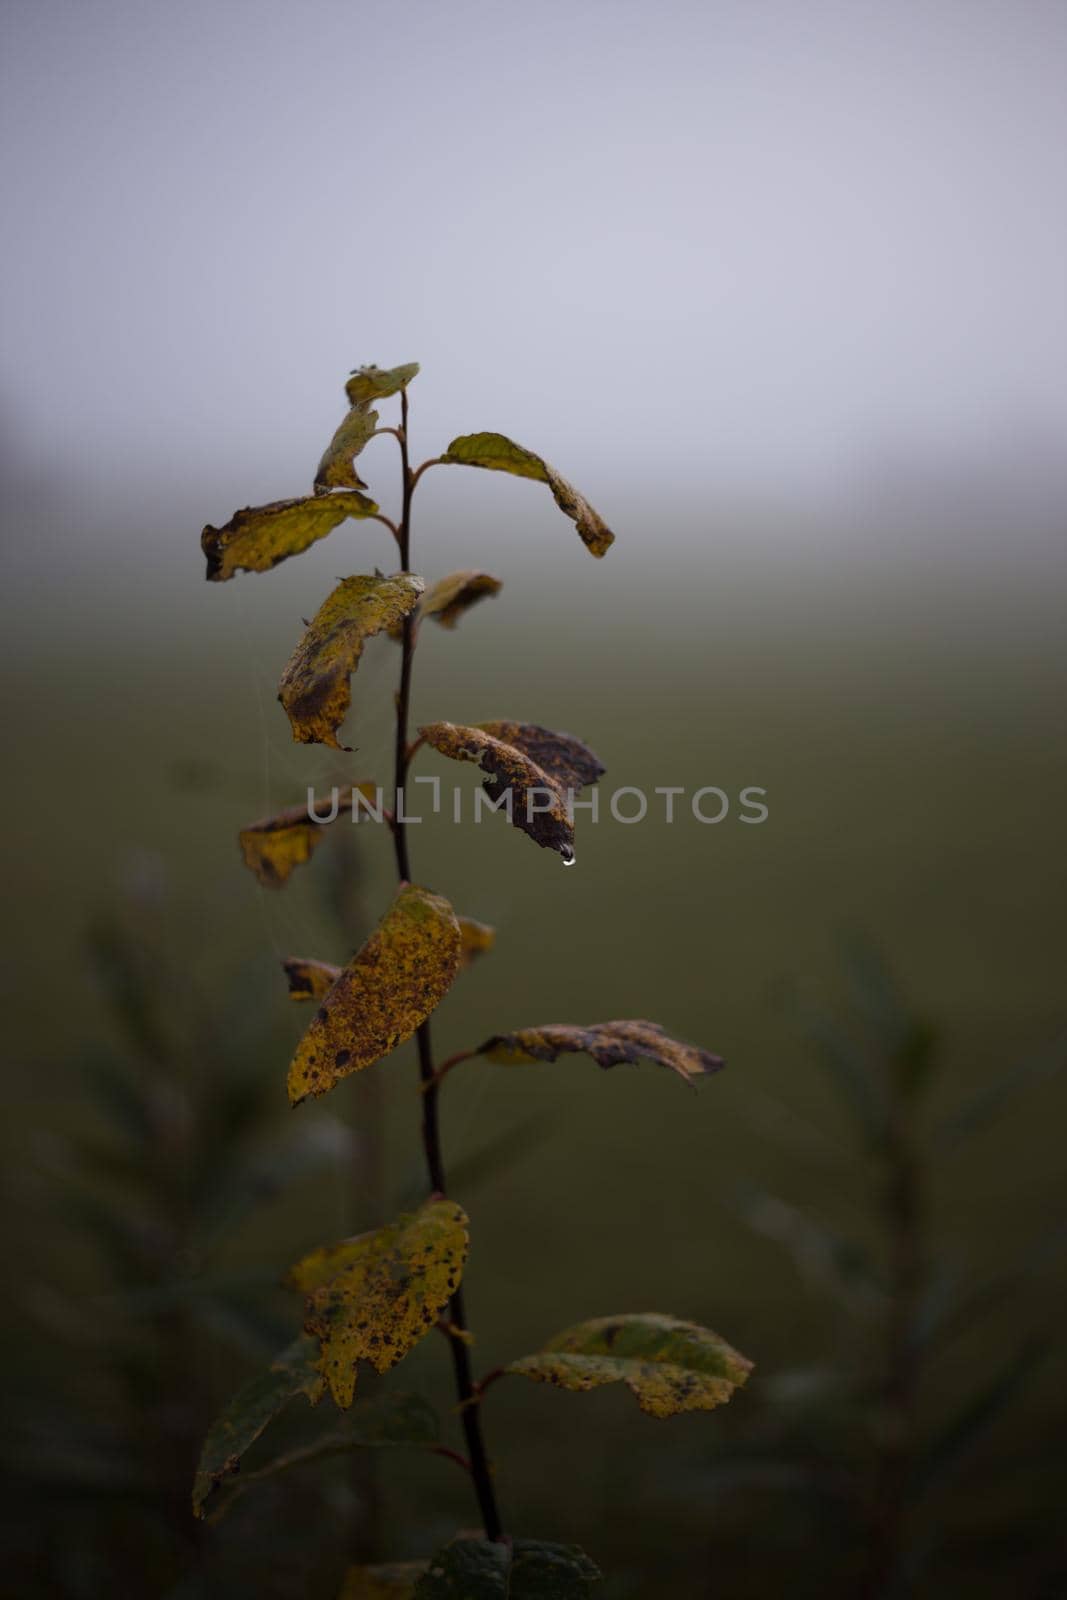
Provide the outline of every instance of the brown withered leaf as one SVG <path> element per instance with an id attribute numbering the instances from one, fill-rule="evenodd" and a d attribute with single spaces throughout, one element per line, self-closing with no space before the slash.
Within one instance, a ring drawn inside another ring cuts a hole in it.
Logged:
<path id="1" fill-rule="evenodd" d="M 373 934 L 342 971 L 328 992 L 300 1042 L 289 1068 L 288 1089 L 291 1104 L 328 1092 L 341 1078 L 375 1063 L 409 1038 L 436 1007 L 453 982 L 460 962 L 461 938 L 456 916 L 447 900 L 421 887 L 405 884 Z"/>
<path id="2" fill-rule="evenodd" d="M 374 516 L 378 511 L 377 503 L 354 489 L 347 492 L 282 500 L 259 507 L 248 507 L 237 511 L 224 527 L 205 526 L 201 536 L 202 549 L 207 561 L 206 577 L 210 581 L 221 582 L 232 578 L 238 570 L 253 572 L 268 571 L 287 558 L 302 552 L 348 518 L 363 519 Z"/>
<path id="3" fill-rule="evenodd" d="M 594 783 L 605 770 L 597 757 L 576 737 L 534 725 L 508 721 L 494 721 L 468 727 L 441 721 L 418 729 L 420 735 L 433 747 L 451 759 L 474 762 L 487 774 L 482 786 L 494 802 L 500 802 L 511 791 L 511 822 L 544 847 L 557 850 L 565 860 L 573 860 L 574 825 L 568 814 L 568 790 L 576 795 L 582 787 Z"/>
<path id="4" fill-rule="evenodd" d="M 586 1026 L 563 1024 L 549 1024 L 494 1036 L 481 1045 L 477 1053 L 503 1064 L 556 1061 L 562 1053 L 588 1053 L 601 1068 L 647 1060 L 668 1068 L 688 1082 L 720 1070 L 726 1064 L 722 1058 L 708 1051 L 672 1038 L 659 1025 L 643 1019 L 613 1021 Z"/>
<path id="5" fill-rule="evenodd" d="M 297 1001 L 322 1000 L 341 975 L 343 969 L 333 964 L 309 959 L 287 958 L 282 963 L 288 981 L 290 998 Z M 476 920 L 460 916 L 457 920 L 460 936 L 459 972 L 463 970 L 494 946 L 496 935 L 492 927 Z"/>
<path id="6" fill-rule="evenodd" d="M 290 720 L 295 742 L 324 744 L 340 750 L 336 735 L 350 705 L 349 676 L 357 667 L 366 639 L 393 626 L 414 608 L 425 587 L 421 578 L 407 572 L 390 576 L 360 576 L 343 579 L 319 609 L 283 671 L 278 696 Z"/>
<path id="7" fill-rule="evenodd" d="M 327 963 L 303 958 L 285 958 L 282 963 L 289 985 L 289 997 L 295 1001 L 322 1000 L 341 975 L 344 968 Z"/>
<path id="8" fill-rule="evenodd" d="M 543 458 L 499 433 L 484 432 L 458 437 L 452 441 L 440 459 L 444 463 L 462 464 L 500 471 L 547 483 L 561 511 L 575 522 L 582 541 L 594 556 L 602 557 L 614 541 L 614 535 L 590 503 Z"/>
<path id="9" fill-rule="evenodd" d="M 753 1364 L 710 1329 L 663 1314 L 645 1313 L 593 1319 L 557 1334 L 542 1351 L 514 1362 L 505 1371 L 570 1390 L 583 1391 L 619 1381 L 627 1384 L 645 1414 L 663 1418 L 689 1411 L 713 1409 L 729 1400 L 735 1390 L 746 1382 Z"/>
<path id="10" fill-rule="evenodd" d="M 354 460 L 361 452 L 374 434 L 378 421 L 378 413 L 361 406 L 353 406 L 336 430 L 319 463 L 314 480 L 314 488 L 318 491 L 340 488 L 365 489 L 366 485 L 360 478 L 354 467 Z"/>
<path id="11" fill-rule="evenodd" d="M 407 387 L 420 370 L 419 364 L 414 362 L 400 365 L 391 369 L 382 369 L 373 364 L 353 371 L 345 386 L 350 404 L 354 407 L 364 407 L 379 399 L 386 398 Z"/>
<path id="12" fill-rule="evenodd" d="M 467 968 L 482 955 L 494 947 L 497 932 L 491 926 L 471 918 L 459 916 L 458 921 L 461 939 L 460 970 Z"/>
<path id="13" fill-rule="evenodd" d="M 477 570 L 463 570 L 452 573 L 433 584 L 420 601 L 418 612 L 420 618 L 432 616 L 442 627 L 454 629 L 463 613 L 480 600 L 496 595 L 502 588 L 502 581 L 487 573 Z"/>
<path id="14" fill-rule="evenodd" d="M 319 1369 L 337 1405 L 347 1410 L 354 1396 L 359 1360 L 368 1361 L 380 1375 L 391 1368 L 432 1329 L 460 1283 L 469 1247 L 468 1218 L 460 1206 L 441 1197 L 428 1200 L 419 1210 L 375 1231 L 312 1252 L 292 1269 L 287 1281 L 306 1296 L 304 1331 L 320 1339 Z"/>
<path id="15" fill-rule="evenodd" d="M 315 819 L 322 816 L 326 808 L 315 801 L 313 818 L 306 804 L 290 807 L 272 817 L 255 822 L 240 831 L 239 840 L 245 864 L 265 887 L 282 887 L 296 867 L 309 861 L 330 822 Z M 337 791 L 337 816 L 359 814 L 356 796 L 361 795 L 374 806 L 377 795 L 376 785 L 369 781 Z"/>

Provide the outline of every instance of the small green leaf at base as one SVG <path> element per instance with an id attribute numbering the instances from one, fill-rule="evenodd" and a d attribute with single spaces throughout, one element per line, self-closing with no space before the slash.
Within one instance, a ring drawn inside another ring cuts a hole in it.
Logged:
<path id="1" fill-rule="evenodd" d="M 644 1413 L 662 1418 L 688 1411 L 713 1409 L 729 1400 L 736 1388 L 744 1385 L 754 1365 L 711 1330 L 663 1314 L 624 1314 L 587 1321 L 556 1335 L 541 1352 L 520 1359 L 506 1368 L 508 1372 L 577 1392 L 621 1381 L 631 1389 Z"/>
<path id="2" fill-rule="evenodd" d="M 579 1547 L 521 1539 L 508 1543 L 494 1543 L 483 1539 L 459 1537 L 435 1554 L 413 1589 L 413 1600 L 585 1600 L 603 1575 Z"/>
<path id="3" fill-rule="evenodd" d="M 299 1394 L 303 1394 L 315 1405 L 322 1396 L 326 1385 L 318 1367 L 318 1345 L 315 1339 L 303 1335 L 284 1351 L 266 1372 L 257 1375 L 241 1388 L 214 1422 L 205 1440 L 194 1480 L 192 1499 L 194 1514 L 203 1518 L 205 1503 L 222 1480 L 239 1469 L 241 1457 L 285 1406 Z"/>

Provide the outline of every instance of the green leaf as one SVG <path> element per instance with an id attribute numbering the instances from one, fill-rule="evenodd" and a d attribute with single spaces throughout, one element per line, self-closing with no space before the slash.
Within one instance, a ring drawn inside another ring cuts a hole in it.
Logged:
<path id="1" fill-rule="evenodd" d="M 424 588 L 422 579 L 407 572 L 391 576 L 354 576 L 342 580 L 319 609 L 282 673 L 278 696 L 290 720 L 295 742 L 320 743 L 341 750 L 336 734 L 350 707 L 349 676 L 356 670 L 367 638 L 387 630 L 414 609 Z"/>
<path id="2" fill-rule="evenodd" d="M 386 398 L 407 387 L 420 370 L 419 364 L 414 362 L 387 369 L 382 369 L 373 364 L 353 371 L 345 386 L 346 393 L 352 407 L 364 407 L 376 400 Z"/>
<path id="3" fill-rule="evenodd" d="M 261 572 L 271 569 L 287 558 L 302 552 L 348 518 L 365 519 L 376 515 L 379 509 L 376 503 L 357 491 L 276 501 L 261 507 L 248 507 L 236 512 L 227 524 L 220 528 L 206 525 L 200 539 L 207 562 L 207 580 L 219 582 L 232 578 L 238 570 Z"/>
<path id="4" fill-rule="evenodd" d="M 354 467 L 354 458 L 360 454 L 375 432 L 378 421 L 378 412 L 354 406 L 336 430 L 320 461 L 315 475 L 314 486 L 317 492 L 340 488 L 365 489 L 366 485 L 359 477 Z"/>
<path id="5" fill-rule="evenodd" d="M 1063 1033 L 1032 1057 L 977 1092 L 938 1124 L 933 1135 L 939 1145 L 950 1146 L 990 1125 L 1019 1098 L 1035 1085 L 1058 1074 L 1067 1060 L 1067 1033 Z"/>
<path id="6" fill-rule="evenodd" d="M 293 1268 L 287 1281 L 306 1295 L 305 1330 L 320 1340 L 319 1368 L 337 1405 L 346 1410 L 353 1401 L 359 1360 L 368 1361 L 380 1374 L 388 1370 L 431 1330 L 461 1281 L 469 1244 L 466 1215 L 458 1205 L 443 1199 L 432 1199 L 416 1212 L 377 1230 L 314 1251 Z"/>
<path id="7" fill-rule="evenodd" d="M 419 728 L 419 736 L 449 759 L 476 763 L 487 774 L 482 787 L 494 802 L 505 802 L 511 822 L 542 847 L 556 850 L 566 860 L 573 860 L 574 827 L 568 800 L 585 786 L 595 783 L 605 770 L 591 750 L 572 735 L 552 731 L 537 725 L 508 721 L 496 721 L 468 727 L 441 721 Z"/>
<path id="8" fill-rule="evenodd" d="M 690 1083 L 697 1078 L 720 1070 L 725 1064 L 722 1058 L 698 1047 L 673 1039 L 657 1024 L 641 1019 L 630 1019 L 589 1025 L 549 1024 L 493 1036 L 479 1047 L 477 1052 L 500 1064 L 555 1061 L 563 1053 L 586 1053 L 602 1068 L 648 1060 L 668 1068 Z"/>
<path id="9" fill-rule="evenodd" d="M 438 1417 L 432 1406 L 418 1394 L 402 1392 L 380 1394 L 353 1407 L 342 1426 L 325 1433 L 308 1445 L 273 1458 L 252 1472 L 243 1471 L 212 1514 L 212 1522 L 218 1522 L 246 1490 L 265 1479 L 329 1458 L 366 1448 L 405 1448 L 428 1449 L 437 1445 L 440 1431 Z"/>
<path id="10" fill-rule="evenodd" d="M 713 1331 L 663 1314 L 626 1314 L 587 1321 L 556 1335 L 541 1351 L 510 1364 L 505 1371 L 579 1392 L 615 1382 L 624 1382 L 636 1397 L 642 1412 L 663 1418 L 690 1410 L 710 1410 L 728 1401 L 735 1390 L 746 1382 L 753 1364 Z"/>
<path id="11" fill-rule="evenodd" d="M 267 1371 L 253 1378 L 241 1388 L 212 1425 L 204 1444 L 194 1480 L 192 1500 L 194 1515 L 203 1517 L 205 1503 L 222 1480 L 238 1470 L 243 1454 L 287 1404 L 302 1393 L 315 1405 L 321 1398 L 325 1387 L 323 1378 L 317 1367 L 318 1349 L 315 1339 L 302 1336 L 283 1352 Z"/>
<path id="12" fill-rule="evenodd" d="M 337 1600 L 414 1600 L 416 1580 L 426 1571 L 426 1561 L 350 1567 Z"/>
<path id="13" fill-rule="evenodd" d="M 435 1554 L 413 1591 L 415 1600 L 584 1600 L 601 1578 L 601 1572 L 579 1547 L 519 1539 L 507 1544 L 460 1536 Z"/>
<path id="14" fill-rule="evenodd" d="M 484 432 L 454 438 L 440 459 L 443 463 L 460 464 L 504 472 L 547 483 L 560 509 L 575 522 L 582 541 L 594 556 L 602 557 L 613 542 L 614 535 L 591 505 L 540 456 L 498 433 Z"/>
<path id="15" fill-rule="evenodd" d="M 291 1105 L 328 1092 L 340 1079 L 375 1063 L 413 1035 L 447 993 L 459 969 L 462 945 L 457 919 L 446 899 L 418 886 L 404 884 L 377 929 L 333 982 L 298 1046 L 289 1068 L 288 1091 Z M 319 978 L 300 963 L 309 985 Z"/>

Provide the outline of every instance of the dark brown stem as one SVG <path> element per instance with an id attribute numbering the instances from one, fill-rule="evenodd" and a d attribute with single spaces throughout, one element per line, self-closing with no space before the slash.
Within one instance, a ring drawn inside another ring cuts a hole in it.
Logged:
<path id="1" fill-rule="evenodd" d="M 454 1336 L 450 1341 L 455 1378 L 470 1471 L 488 1540 L 499 1540 L 503 1534 L 493 1486 L 491 1469 L 482 1434 L 474 1384 L 467 1339 Z M 396 730 L 394 768 L 397 812 L 393 832 L 397 871 L 402 883 L 412 880 L 407 837 L 400 800 L 410 757 L 408 727 L 416 625 L 410 613 L 403 623 L 401 677 L 396 699 Z M 437 1085 L 430 1026 L 428 1020 L 417 1030 L 416 1041 L 422 1092 L 422 1130 L 430 1190 L 443 1196 L 447 1191 L 439 1125 Z M 415 482 L 428 463 L 412 474 L 408 449 L 408 404 L 406 390 L 402 390 L 400 439 L 403 486 L 402 510 L 398 538 L 402 571 L 410 571 L 411 503 Z M 458 1335 L 466 1334 L 467 1324 L 462 1293 L 458 1288 L 450 1301 L 450 1320 Z"/>

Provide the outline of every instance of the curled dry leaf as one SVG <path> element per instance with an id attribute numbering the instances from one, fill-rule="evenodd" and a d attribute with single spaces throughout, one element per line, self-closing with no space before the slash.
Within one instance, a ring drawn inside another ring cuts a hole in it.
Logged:
<path id="1" fill-rule="evenodd" d="M 519 1539 L 496 1543 L 476 1536 L 460 1535 L 434 1554 L 412 1592 L 415 1600 L 585 1600 L 603 1575 L 579 1546 Z"/>
<path id="2" fill-rule="evenodd" d="M 282 963 L 288 981 L 290 998 L 298 1001 L 322 999 L 341 975 L 344 968 L 323 962 L 298 958 L 286 958 Z"/>
<path id="3" fill-rule="evenodd" d="M 376 1062 L 412 1036 L 439 1003 L 455 978 L 460 959 L 461 937 L 455 914 L 446 899 L 417 886 L 404 884 L 377 929 L 337 977 L 300 1042 L 289 1068 L 288 1091 L 291 1104 L 326 1093 L 341 1079 Z"/>
<path id="4" fill-rule="evenodd" d="M 345 386 L 347 396 L 352 407 L 364 407 L 379 399 L 388 398 L 406 387 L 420 371 L 418 363 L 413 362 L 397 366 L 391 369 L 383 369 L 371 364 L 352 372 Z"/>
<path id="5" fill-rule="evenodd" d="M 435 1197 L 417 1211 L 379 1229 L 312 1252 L 293 1268 L 287 1281 L 306 1296 L 305 1331 L 321 1341 L 318 1367 L 337 1405 L 346 1410 L 354 1397 L 359 1360 L 368 1361 L 380 1375 L 391 1368 L 432 1329 L 461 1281 L 469 1244 L 466 1213 L 454 1202 Z"/>
<path id="6" fill-rule="evenodd" d="M 205 1503 L 224 1478 L 238 1471 L 242 1455 L 259 1437 L 274 1417 L 297 1395 L 303 1394 L 315 1405 L 324 1393 L 324 1379 L 318 1368 L 319 1348 L 314 1338 L 304 1335 L 283 1352 L 266 1372 L 257 1375 L 242 1387 L 212 1424 L 204 1443 L 194 1480 L 192 1502 L 195 1515 L 203 1518 Z"/>
<path id="7" fill-rule="evenodd" d="M 322 1000 L 345 970 L 338 966 L 314 960 L 287 957 L 282 964 L 288 980 L 290 998 L 297 1001 Z M 474 919 L 457 917 L 460 939 L 459 971 L 463 970 L 494 946 L 496 934 L 493 928 Z"/>
<path id="8" fill-rule="evenodd" d="M 652 1416 L 665 1417 L 687 1411 L 710 1410 L 728 1401 L 735 1390 L 746 1382 L 753 1364 L 711 1330 L 670 1316 L 652 1313 L 621 1315 L 590 1320 L 557 1334 L 542 1351 L 512 1363 L 506 1371 L 580 1392 L 611 1383 L 624 1382 L 636 1396 L 641 1410 Z"/>
<path id="9" fill-rule="evenodd" d="M 439 580 L 430 587 L 419 604 L 418 612 L 419 618 L 432 616 L 443 627 L 454 629 L 463 613 L 480 600 L 497 595 L 503 586 L 501 581 L 488 573 L 477 570 L 461 570 L 453 573 Z"/>
<path id="10" fill-rule="evenodd" d="M 315 800 L 311 809 L 307 804 L 290 807 L 272 817 L 255 822 L 240 831 L 239 840 L 245 864 L 265 887 L 282 887 L 296 867 L 310 860 L 328 825 L 342 815 L 359 816 L 359 795 L 373 806 L 377 797 L 377 787 L 371 782 L 367 781 L 338 791 L 336 815 L 322 821 L 323 810 Z"/>
<path id="11" fill-rule="evenodd" d="M 269 570 L 287 558 L 302 552 L 347 518 L 364 519 L 377 515 L 378 505 L 355 489 L 349 492 L 281 500 L 264 506 L 239 509 L 224 527 L 204 526 L 201 537 L 202 549 L 207 561 L 207 580 L 219 582 L 232 578 L 238 570 L 261 572 Z"/>
<path id="12" fill-rule="evenodd" d="M 555 849 L 567 860 L 573 857 L 574 829 L 567 798 L 597 780 L 605 770 L 597 757 L 573 735 L 551 731 L 540 726 L 500 720 L 469 727 L 441 721 L 418 729 L 421 736 L 439 752 L 455 760 L 475 762 L 488 774 L 482 786 L 494 802 L 502 802 L 510 792 L 510 821 L 543 847 Z"/>
<path id="13" fill-rule="evenodd" d="M 588 501 L 564 479 L 540 456 L 498 433 L 483 432 L 458 437 L 452 441 L 440 459 L 443 463 L 462 464 L 500 471 L 546 483 L 549 487 L 561 511 L 575 522 L 582 541 L 594 556 L 602 558 L 614 540 L 614 535 Z"/>
<path id="14" fill-rule="evenodd" d="M 352 407 L 335 432 L 320 461 L 314 479 L 314 486 L 317 492 L 340 488 L 364 489 L 366 485 L 360 478 L 354 467 L 354 460 L 361 452 L 374 434 L 378 421 L 378 412 L 362 407 Z"/>
<path id="15" fill-rule="evenodd" d="M 290 720 L 295 742 L 325 744 L 333 748 L 343 748 L 335 737 L 350 705 L 349 675 L 356 670 L 367 637 L 389 630 L 414 608 L 424 588 L 422 579 L 407 572 L 388 577 L 379 575 L 351 577 L 342 580 L 319 609 L 283 671 L 278 696 Z"/>
<path id="16" fill-rule="evenodd" d="M 665 1066 L 688 1082 L 720 1070 L 725 1064 L 721 1056 L 672 1038 L 659 1025 L 642 1019 L 612 1021 L 588 1026 L 550 1024 L 497 1035 L 486 1041 L 476 1052 L 504 1065 L 536 1061 L 554 1062 L 564 1053 L 587 1053 L 603 1068 L 646 1060 Z"/>

